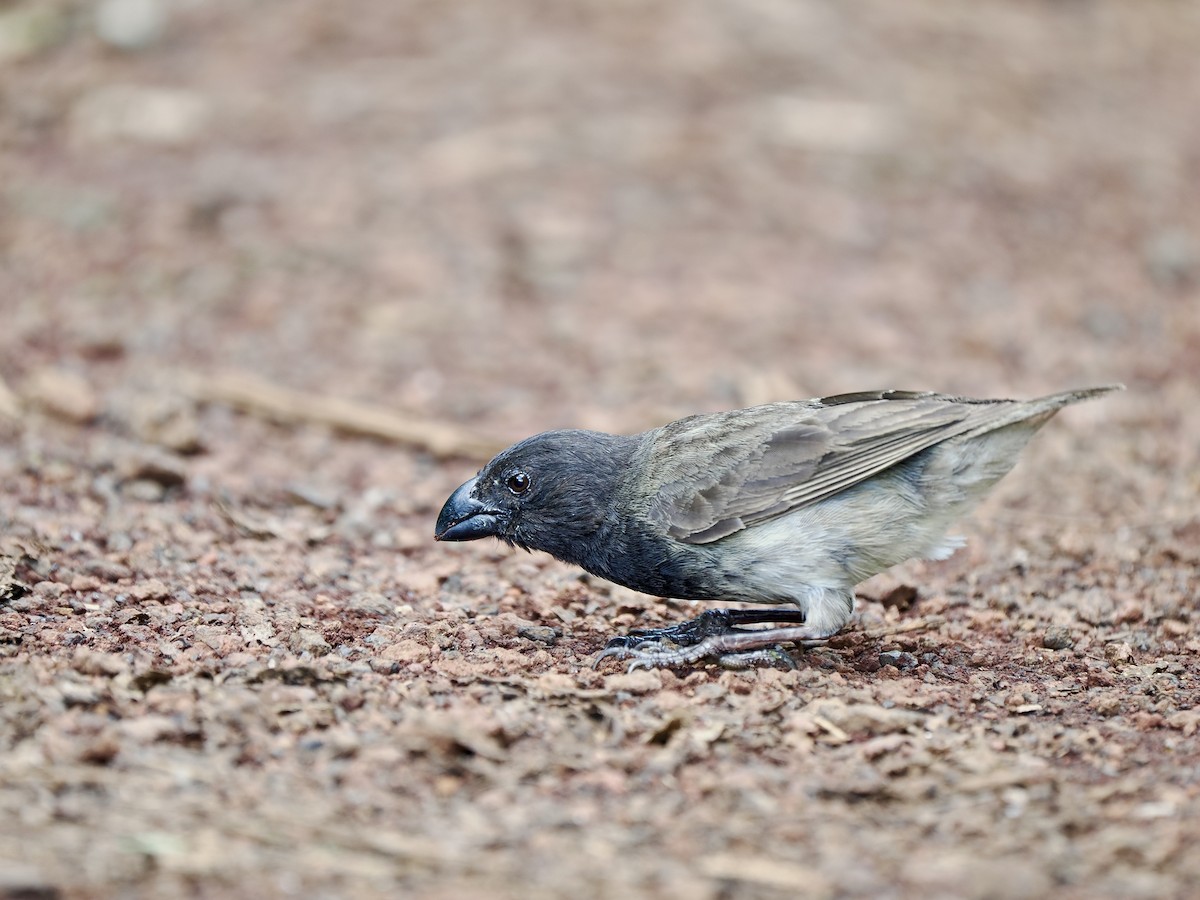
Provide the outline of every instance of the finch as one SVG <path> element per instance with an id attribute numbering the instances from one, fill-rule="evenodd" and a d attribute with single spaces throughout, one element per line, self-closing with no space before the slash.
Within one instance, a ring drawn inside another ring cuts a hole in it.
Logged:
<path id="1" fill-rule="evenodd" d="M 852 617 L 856 584 L 910 558 L 946 559 L 962 542 L 945 534 L 1014 464 L 1030 437 L 1062 407 L 1123 388 L 1115 385 L 1064 392 L 1029 401 L 972 399 L 932 393 L 891 390 L 854 393 L 692 416 L 629 437 L 582 430 L 550 431 L 528 438 L 499 453 L 448 498 L 438 517 L 434 537 L 443 542 L 493 537 L 528 550 L 539 550 L 628 588 L 657 596 L 693 600 L 750 602 L 779 608 L 713 610 L 687 623 L 613 639 L 601 655 L 630 659 L 632 666 L 680 666 L 710 659 L 736 667 L 777 654 L 779 644 L 816 642 L 837 633 Z"/>

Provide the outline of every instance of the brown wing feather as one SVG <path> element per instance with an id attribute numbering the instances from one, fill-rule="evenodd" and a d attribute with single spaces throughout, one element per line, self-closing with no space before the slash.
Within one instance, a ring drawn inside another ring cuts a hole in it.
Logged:
<path id="1" fill-rule="evenodd" d="M 807 503 L 817 502 L 864 480 L 943 440 L 1011 417 L 1014 401 L 973 401 L 934 394 L 890 391 L 843 395 L 806 402 L 780 403 L 706 416 L 696 416 L 662 427 L 647 445 L 647 473 L 659 487 L 650 512 L 677 539 L 692 543 L 709 542 Z"/>

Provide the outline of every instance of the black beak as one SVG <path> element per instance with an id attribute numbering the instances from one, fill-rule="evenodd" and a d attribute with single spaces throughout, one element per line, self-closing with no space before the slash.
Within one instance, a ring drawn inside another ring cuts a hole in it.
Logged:
<path id="1" fill-rule="evenodd" d="M 472 495 L 477 479 L 472 478 L 454 491 L 443 506 L 436 523 L 434 536 L 437 541 L 465 541 L 500 535 L 503 527 L 502 515 L 499 511 L 488 509 Z"/>

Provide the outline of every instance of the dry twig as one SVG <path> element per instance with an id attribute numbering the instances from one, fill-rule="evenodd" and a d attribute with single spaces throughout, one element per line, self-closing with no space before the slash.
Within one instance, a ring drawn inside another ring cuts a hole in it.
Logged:
<path id="1" fill-rule="evenodd" d="M 945 623 L 945 618 L 939 614 L 922 618 L 871 629 L 864 629 L 858 633 L 869 639 L 875 639 L 913 631 L 933 629 Z"/>
<path id="2" fill-rule="evenodd" d="M 244 412 L 282 422 L 305 422 L 325 425 L 345 433 L 372 437 L 424 450 L 440 458 L 489 459 L 503 445 L 451 423 L 420 418 L 341 398 L 303 393 L 280 387 L 247 375 L 191 375 L 185 381 L 186 389 L 197 401 L 227 404 Z"/>
<path id="3" fill-rule="evenodd" d="M 0 377 L 0 417 L 16 419 L 20 414 L 21 408 L 17 397 L 4 380 Z"/>

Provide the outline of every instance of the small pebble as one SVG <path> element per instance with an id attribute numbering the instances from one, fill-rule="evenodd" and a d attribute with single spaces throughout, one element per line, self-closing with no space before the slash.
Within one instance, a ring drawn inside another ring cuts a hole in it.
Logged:
<path id="1" fill-rule="evenodd" d="M 296 654 L 308 653 L 315 657 L 323 656 L 331 652 L 331 646 L 321 633 L 311 629 L 299 629 L 289 639 L 288 646 Z"/>
<path id="2" fill-rule="evenodd" d="M 122 481 L 127 482 L 146 481 L 151 482 L 163 489 L 178 487 L 186 482 L 186 470 L 182 462 L 172 455 L 149 448 L 142 448 L 117 460 L 116 465 Z"/>
<path id="3" fill-rule="evenodd" d="M 44 877 L 37 868 L 13 860 L 9 857 L 0 873 L 0 897 L 9 898 L 27 898 L 27 900 L 58 900 L 62 895 L 59 887 L 53 879 Z"/>
<path id="4" fill-rule="evenodd" d="M 23 389 L 26 401 L 59 418 L 78 424 L 86 424 L 96 417 L 100 409 L 100 401 L 88 378 L 75 371 L 45 367 L 35 371 L 25 382 Z"/>
<path id="5" fill-rule="evenodd" d="M 1109 663 L 1115 666 L 1121 666 L 1129 664 L 1134 661 L 1133 649 L 1129 643 L 1122 641 L 1116 641 L 1105 644 L 1104 649 L 1104 654 Z"/>
<path id="6" fill-rule="evenodd" d="M 1177 229 L 1166 229 L 1153 234 L 1145 243 L 1143 250 L 1145 265 L 1156 282 L 1165 287 L 1178 287 L 1192 282 L 1200 268 L 1200 245 L 1192 235 L 1185 231 Z"/>
<path id="7" fill-rule="evenodd" d="M 552 645 L 557 641 L 559 634 L 557 630 L 549 626 L 531 625 L 519 626 L 517 630 L 518 635 L 530 640 L 548 645 Z"/>
<path id="8" fill-rule="evenodd" d="M 368 664 L 372 672 L 384 675 L 393 675 L 399 673 L 399 665 L 396 661 L 373 657 L 368 660 Z"/>
<path id="9" fill-rule="evenodd" d="M 132 500 L 147 502 L 158 502 L 164 499 L 165 489 L 161 483 L 147 479 L 138 479 L 129 482 L 123 486 L 122 490 L 125 497 Z"/>
<path id="10" fill-rule="evenodd" d="M 886 608 L 893 608 L 903 611 L 909 609 L 917 599 L 918 595 L 917 589 L 910 585 L 900 585 L 881 597 L 879 602 Z"/>
<path id="11" fill-rule="evenodd" d="M 1066 627 L 1058 625 L 1051 625 L 1045 632 L 1043 636 L 1042 643 L 1043 647 L 1052 650 L 1063 650 L 1072 648 L 1074 645 L 1074 640 L 1070 632 Z"/>
<path id="12" fill-rule="evenodd" d="M 131 51 L 144 49 L 158 42 L 164 33 L 167 22 L 167 9 L 163 0 L 101 0 L 95 11 L 95 26 L 98 37 L 107 44 L 120 50 Z"/>
<path id="13" fill-rule="evenodd" d="M 913 668 L 918 665 L 918 659 L 914 654 L 903 651 L 894 650 L 880 653 L 878 658 L 881 666 L 891 665 L 899 669 L 908 669 Z"/>

